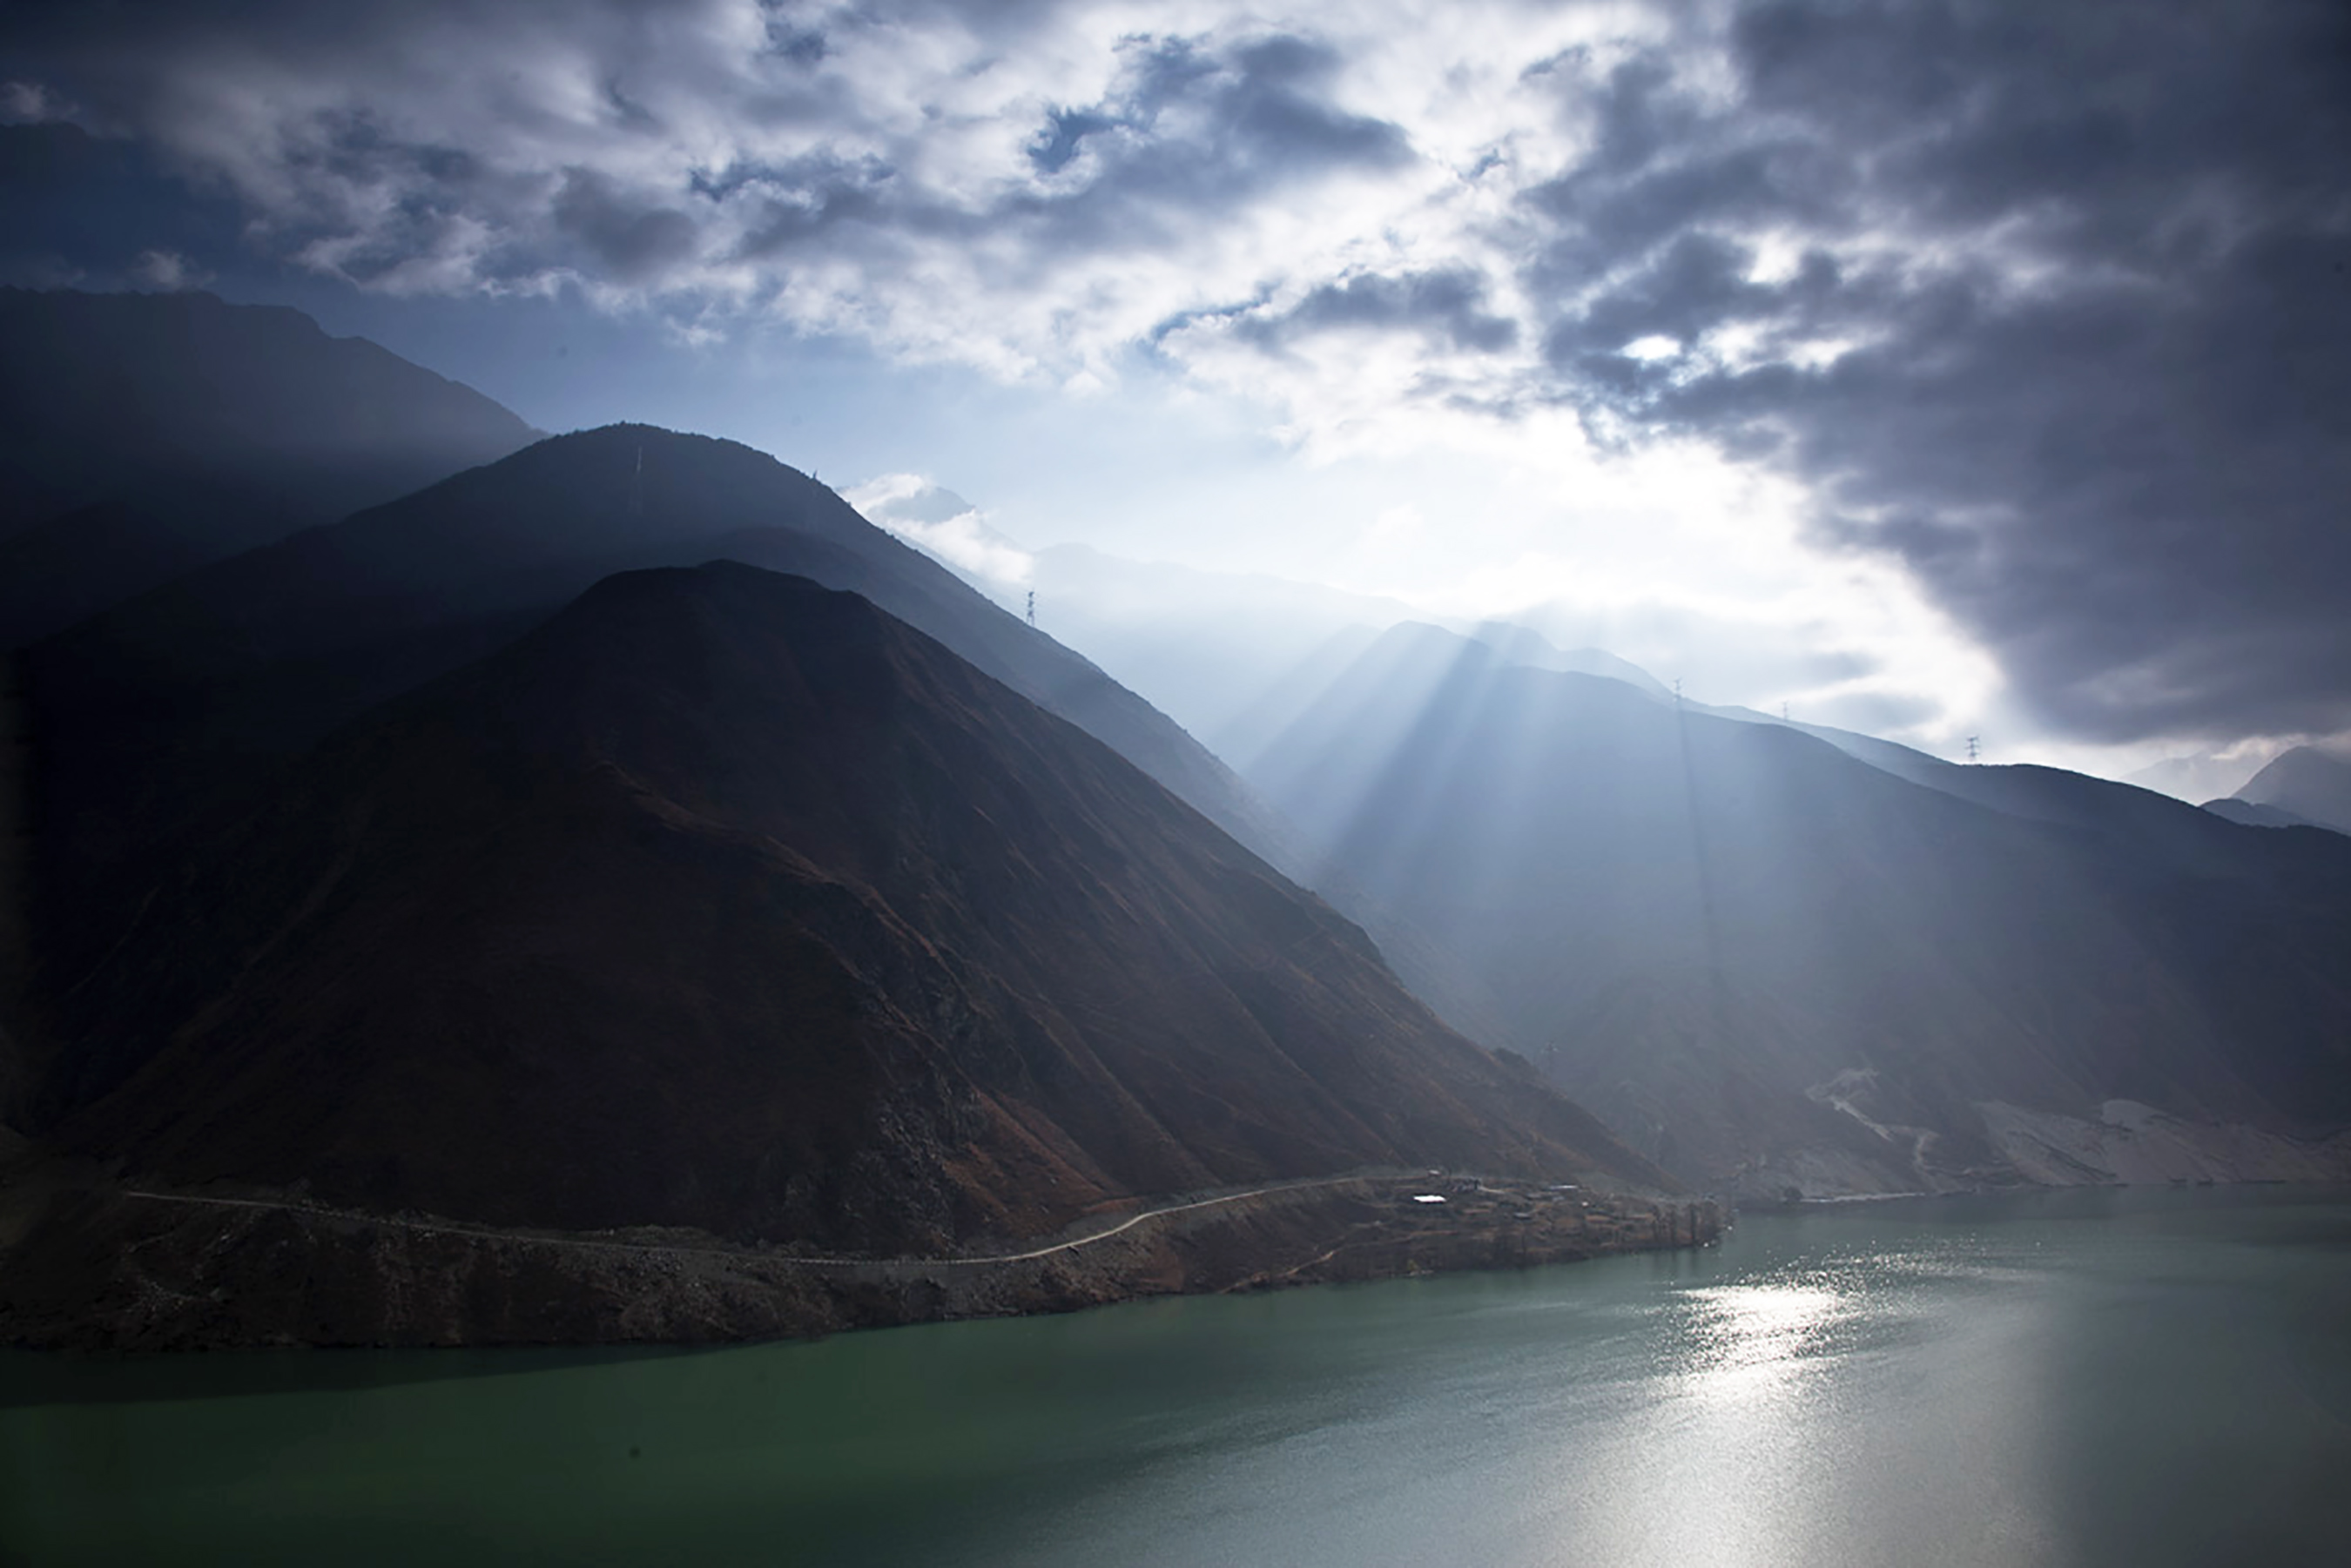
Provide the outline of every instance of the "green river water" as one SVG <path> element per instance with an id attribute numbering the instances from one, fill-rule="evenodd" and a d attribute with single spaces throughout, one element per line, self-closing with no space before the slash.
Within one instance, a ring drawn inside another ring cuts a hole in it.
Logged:
<path id="1" fill-rule="evenodd" d="M 2326 1564 L 2351 1563 L 2351 1192 L 2221 1187 L 1911 1200 L 1748 1217 L 1715 1249 L 1529 1271 L 1138 1304 L 1081 1314 L 851 1334 L 819 1343 L 692 1353 L 300 1353 L 117 1360 L 0 1354 L 0 1563 L 575 1564 L 1309 1565 Z"/>

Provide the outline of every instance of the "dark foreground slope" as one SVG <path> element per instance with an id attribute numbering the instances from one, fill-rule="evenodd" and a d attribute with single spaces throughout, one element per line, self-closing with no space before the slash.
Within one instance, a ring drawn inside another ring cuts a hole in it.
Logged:
<path id="1" fill-rule="evenodd" d="M 1788 728 L 1726 722 L 1656 703 L 1618 684 L 1504 665 L 1476 645 L 1407 628 L 1376 644 L 1253 772 L 1275 804 L 1322 832 L 1335 863 L 1446 942 L 1447 957 L 1509 1022 L 1507 1042 L 1541 1059 L 1569 1092 L 1685 1176 L 1748 1192 L 1878 1190 L 1982 1181 L 2324 1173 L 2341 1166 L 2340 1151 L 2304 1157 L 2279 1139 L 2325 1139 L 2351 1124 L 2351 847 L 2334 834 L 2252 831 L 2181 803 L 2049 770 L 1980 770 L 2001 810 L 1908 783 Z"/>
<path id="2" fill-rule="evenodd" d="M 381 1215 L 415 1210 L 491 1227 L 682 1227 L 726 1240 L 886 1257 L 1047 1234 L 1123 1199 L 1383 1166 L 1459 1166 L 1531 1178 L 1663 1180 L 1526 1067 L 1452 1036 L 1389 975 L 1365 938 L 1111 751 L 854 596 L 731 563 L 613 577 L 516 645 L 392 706 L 329 742 L 253 813 L 193 844 L 142 899 L 143 917 L 61 1010 L 75 1114 L 54 1134 L 59 1149 L 118 1165 L 129 1183 L 301 1193 L 304 1202 Z"/>
<path id="3" fill-rule="evenodd" d="M 333 339 L 300 312 L 276 307 L 233 306 L 204 293 L 105 295 L 0 289 L 0 650 L 43 636 L 201 565 L 397 496 L 528 445 L 538 433 L 493 401 L 360 339 Z"/>

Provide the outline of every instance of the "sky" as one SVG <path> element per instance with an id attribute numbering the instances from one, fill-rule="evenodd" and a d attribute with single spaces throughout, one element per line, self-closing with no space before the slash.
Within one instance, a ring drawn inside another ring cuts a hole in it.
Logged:
<path id="1" fill-rule="evenodd" d="M 1460 616 L 1521 615 L 1562 643 L 1606 647 L 1711 703 L 1741 703 L 1925 745 L 2122 774 L 2168 756 L 2218 756 L 2217 794 L 2281 746 L 2351 728 L 2351 8 L 2334 3 L 1506 4 L 1479 0 L 1280 6 L 998 0 L 984 4 L 410 0 L 0 4 L 0 282 L 77 287 L 211 287 L 232 298 L 286 302 L 478 387 L 550 431 L 630 418 L 741 438 L 853 493 L 927 480 L 969 497 L 1008 539 L 1320 580 Z"/>

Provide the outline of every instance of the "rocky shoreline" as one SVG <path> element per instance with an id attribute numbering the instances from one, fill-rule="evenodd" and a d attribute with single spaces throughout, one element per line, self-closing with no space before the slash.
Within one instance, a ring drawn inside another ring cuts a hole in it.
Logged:
<path id="1" fill-rule="evenodd" d="M 814 1259 L 676 1229 L 577 1234 L 498 1230 L 432 1217 L 365 1215 L 306 1204 L 297 1195 L 162 1193 L 102 1183 L 51 1182 L 46 1191 L 16 1193 L 17 1222 L 0 1237 L 0 1343 L 33 1348 L 136 1352 L 280 1346 L 461 1346 L 720 1343 L 806 1337 L 855 1328 L 1074 1310 L 1152 1295 L 1230 1291 L 1573 1261 L 1610 1253 L 1705 1244 L 1719 1235 L 1727 1216 L 1714 1203 L 1514 1181 L 1380 1173 L 1203 1197 L 1097 1216 L 1074 1234 L 1024 1244 L 1025 1250 L 932 1259 Z"/>

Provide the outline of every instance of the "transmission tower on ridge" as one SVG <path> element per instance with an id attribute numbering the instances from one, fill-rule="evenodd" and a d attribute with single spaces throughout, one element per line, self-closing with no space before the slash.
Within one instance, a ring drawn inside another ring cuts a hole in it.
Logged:
<path id="1" fill-rule="evenodd" d="M 1966 740 L 1969 763 L 1974 763 L 1979 760 L 1980 751 L 1980 737 L 1971 734 Z"/>
<path id="2" fill-rule="evenodd" d="M 1027 592 L 1026 613 L 1027 623 L 1033 629 L 1037 624 L 1036 611 L 1036 593 L 1033 589 Z"/>

